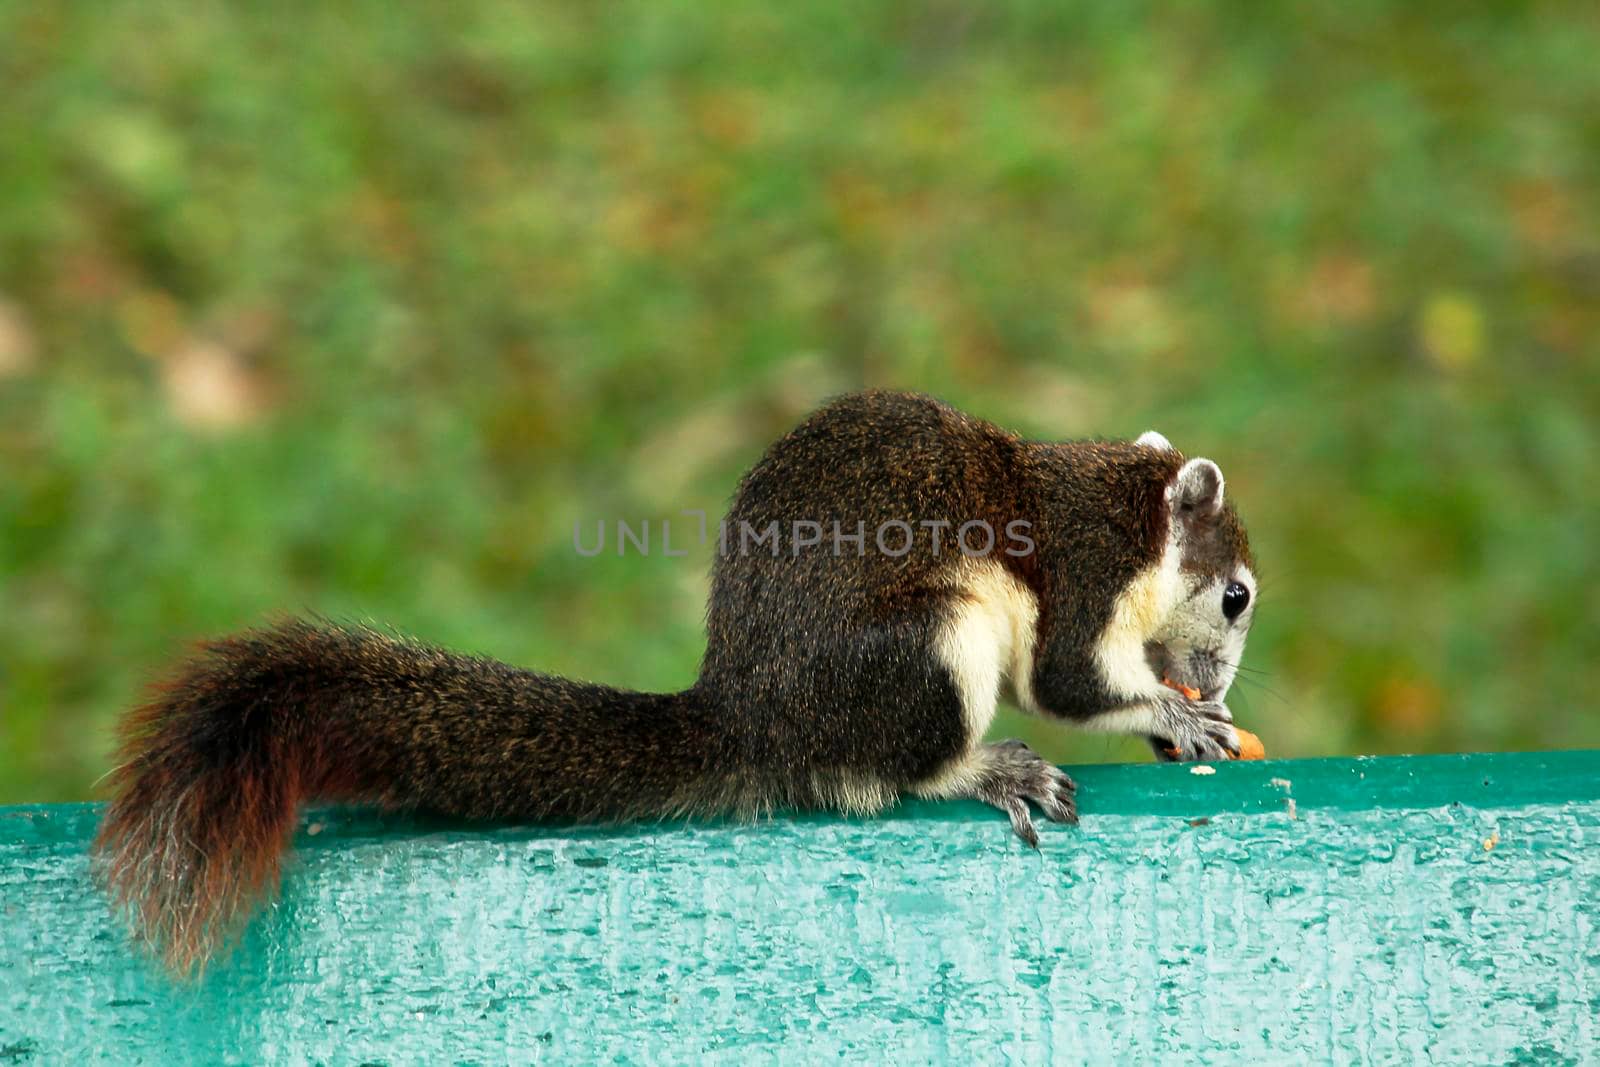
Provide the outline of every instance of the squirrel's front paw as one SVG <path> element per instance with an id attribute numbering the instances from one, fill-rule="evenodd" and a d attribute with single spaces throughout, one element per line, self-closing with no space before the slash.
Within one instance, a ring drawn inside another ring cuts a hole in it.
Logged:
<path id="1" fill-rule="evenodd" d="M 1038 834 L 1029 813 L 1028 802 L 1035 804 L 1048 819 L 1059 822 L 1076 823 L 1077 814 L 1074 795 L 1076 787 L 1072 779 L 1057 767 L 1036 754 L 1021 741 L 1014 739 L 984 746 L 984 767 L 976 784 L 975 797 L 1006 812 L 1017 835 L 1031 847 L 1038 848 Z"/>
<path id="2" fill-rule="evenodd" d="M 1158 758 L 1166 761 L 1207 762 L 1238 758 L 1240 753 L 1239 737 L 1232 724 L 1232 714 L 1224 704 L 1214 701 L 1162 700 L 1158 722 L 1159 732 L 1148 739 Z"/>

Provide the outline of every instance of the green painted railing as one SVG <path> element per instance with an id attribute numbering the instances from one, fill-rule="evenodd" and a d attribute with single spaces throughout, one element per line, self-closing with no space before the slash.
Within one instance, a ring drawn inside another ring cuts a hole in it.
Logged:
<path id="1" fill-rule="evenodd" d="M 884 819 L 779 818 L 754 824 L 635 827 L 601 832 L 527 827 L 486 829 L 336 811 L 307 816 L 281 899 L 258 918 L 240 949 L 194 984 L 173 984 L 134 952 L 90 881 L 85 851 L 99 811 L 91 805 L 0 810 L 0 1064 L 231 1062 L 391 1063 L 813 1061 L 1104 1062 L 1161 1057 L 1247 1062 L 1594 1062 L 1600 1041 L 1600 752 L 1228 764 L 1205 776 L 1184 765 L 1080 767 L 1082 826 L 1045 828 L 1039 853 L 1016 842 L 999 814 L 972 804 L 908 804 Z"/>

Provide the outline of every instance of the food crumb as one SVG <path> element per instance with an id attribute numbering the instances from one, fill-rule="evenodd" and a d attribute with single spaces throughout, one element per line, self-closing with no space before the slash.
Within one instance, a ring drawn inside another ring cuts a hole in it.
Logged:
<path id="1" fill-rule="evenodd" d="M 1190 773 L 1194 775 L 1213 775 L 1217 772 L 1214 767 L 1204 764 L 1198 764 L 1190 768 Z"/>
<path id="2" fill-rule="evenodd" d="M 322 822 L 313 822 L 308 825 L 306 829 L 308 836 L 317 836 L 324 828 Z"/>
<path id="3" fill-rule="evenodd" d="M 1275 777 L 1269 780 L 1269 785 L 1283 790 L 1285 795 L 1286 813 L 1291 820 L 1297 819 L 1297 804 L 1290 793 L 1292 786 L 1291 780 L 1279 777 Z"/>
<path id="4" fill-rule="evenodd" d="M 1188 826 L 1195 827 L 1209 825 L 1212 820 L 1208 817 L 1200 817 L 1188 820 Z"/>
<path id="5" fill-rule="evenodd" d="M 1483 842 L 1483 847 L 1485 851 L 1492 851 L 1499 842 L 1500 836 L 1496 830 L 1487 838 Z"/>
<path id="6" fill-rule="evenodd" d="M 1168 678 L 1162 677 L 1162 684 L 1177 691 L 1191 701 L 1199 701 L 1202 695 L 1199 690 L 1189 686 L 1177 683 Z"/>

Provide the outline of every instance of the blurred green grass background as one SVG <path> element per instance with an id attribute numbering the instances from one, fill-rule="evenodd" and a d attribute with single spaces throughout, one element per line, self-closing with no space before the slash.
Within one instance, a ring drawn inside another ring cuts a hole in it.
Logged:
<path id="1" fill-rule="evenodd" d="M 1263 560 L 1263 604 L 1233 709 L 1279 755 L 1600 745 L 1596 526 L 1600 516 L 1600 10 L 1589 4 L 1344 3 L 1339 5 L 958 3 L 394 5 L 0 4 L 0 802 L 85 798 L 107 765 L 111 721 L 188 641 L 300 609 L 368 620 L 514 662 L 639 688 L 682 687 L 695 675 L 708 554 L 578 557 L 573 522 L 721 511 L 741 469 L 825 395 L 870 384 L 920 389 L 1039 437 L 1128 436 L 1152 427 L 1221 463 Z M 1148 758 L 1142 747 L 1011 717 L 997 725 L 1063 760 Z"/>

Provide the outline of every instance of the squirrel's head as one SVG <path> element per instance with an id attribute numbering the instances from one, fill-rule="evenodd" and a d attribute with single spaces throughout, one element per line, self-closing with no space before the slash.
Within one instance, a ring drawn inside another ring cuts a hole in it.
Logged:
<path id="1" fill-rule="evenodd" d="M 1222 700 L 1235 677 L 1255 610 L 1258 589 L 1246 533 L 1236 513 L 1224 496 L 1224 480 L 1217 463 L 1200 457 L 1185 462 L 1166 491 L 1173 540 L 1177 550 L 1181 595 L 1145 648 L 1152 669 L 1164 680 L 1199 691 L 1205 700 Z"/>

